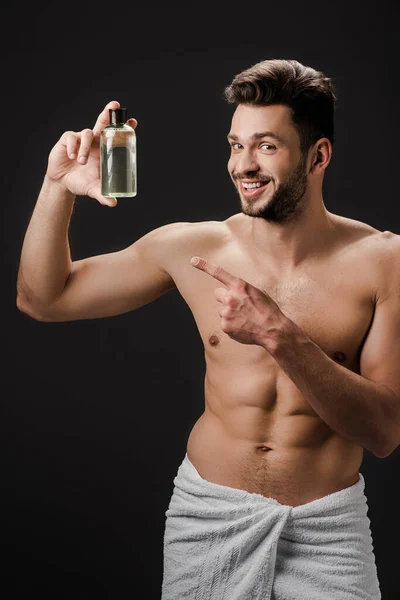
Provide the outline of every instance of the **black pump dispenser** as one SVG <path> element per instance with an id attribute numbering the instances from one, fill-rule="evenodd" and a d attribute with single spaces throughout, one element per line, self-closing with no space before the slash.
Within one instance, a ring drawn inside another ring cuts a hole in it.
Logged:
<path id="1" fill-rule="evenodd" d="M 123 124 L 126 122 L 127 118 L 127 109 L 125 108 L 118 108 L 116 109 L 109 109 L 109 114 L 110 124 L 112 125 L 116 125 Z"/>

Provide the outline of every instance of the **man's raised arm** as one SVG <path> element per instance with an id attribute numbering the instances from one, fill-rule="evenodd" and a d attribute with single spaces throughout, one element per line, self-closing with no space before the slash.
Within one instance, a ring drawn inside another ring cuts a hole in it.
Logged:
<path id="1" fill-rule="evenodd" d="M 100 152 L 100 133 L 108 122 L 108 110 L 119 106 L 119 102 L 114 101 L 109 103 L 99 115 L 93 130 L 85 129 L 80 132 L 65 132 L 50 152 L 47 170 L 40 193 L 24 238 L 17 280 L 17 305 L 20 310 L 35 319 L 43 321 L 63 321 L 105 317 L 120 314 L 137 308 L 155 299 L 174 287 L 175 283 L 165 268 L 168 260 L 168 250 L 173 240 L 188 223 L 172 223 L 153 230 L 127 248 L 117 252 L 95 256 L 72 262 L 68 238 L 68 232 L 76 195 L 89 196 L 104 204 L 115 206 L 115 200 L 101 195 L 99 174 Z M 137 122 L 134 118 L 126 122 L 136 128 Z"/>

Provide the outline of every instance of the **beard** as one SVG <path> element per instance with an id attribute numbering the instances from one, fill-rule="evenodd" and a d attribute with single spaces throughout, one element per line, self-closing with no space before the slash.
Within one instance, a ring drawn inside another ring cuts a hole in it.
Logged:
<path id="1" fill-rule="evenodd" d="M 260 201 L 262 194 L 256 199 L 250 199 L 242 198 L 239 191 L 241 212 L 249 216 L 256 218 L 260 218 L 272 223 L 287 223 L 299 217 L 305 208 L 307 187 L 307 174 L 306 169 L 307 155 L 303 155 L 297 166 L 283 183 L 281 183 L 265 204 L 259 207 L 254 206 Z M 268 193 L 268 186 L 263 193 Z M 270 184 L 273 182 L 272 178 Z"/>

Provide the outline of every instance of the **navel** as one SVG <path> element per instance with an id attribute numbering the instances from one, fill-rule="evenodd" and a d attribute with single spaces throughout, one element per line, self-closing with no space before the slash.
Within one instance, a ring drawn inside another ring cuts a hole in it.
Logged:
<path id="1" fill-rule="evenodd" d="M 343 352 L 339 351 L 336 351 L 333 356 L 334 360 L 338 361 L 339 362 L 343 362 L 346 360 L 346 356 Z"/>
<path id="2" fill-rule="evenodd" d="M 210 345 L 214 347 L 219 345 L 219 339 L 217 335 L 212 335 L 209 337 L 209 341 Z"/>
<path id="3" fill-rule="evenodd" d="M 271 450 L 271 448 L 264 445 L 261 445 L 257 447 L 257 449 L 262 451 L 263 452 L 267 452 Z"/>

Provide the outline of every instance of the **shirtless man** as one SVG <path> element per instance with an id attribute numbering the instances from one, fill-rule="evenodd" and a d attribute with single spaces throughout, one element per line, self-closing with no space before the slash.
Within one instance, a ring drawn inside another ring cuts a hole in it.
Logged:
<path id="1" fill-rule="evenodd" d="M 206 365 L 205 408 L 188 437 L 187 456 L 203 480 L 272 498 L 294 508 L 351 486 L 358 482 L 364 447 L 380 458 L 388 456 L 400 442 L 400 236 L 327 211 L 322 200 L 323 177 L 332 157 L 334 94 L 332 82 L 322 74 L 291 60 L 262 62 L 237 76 L 224 94 L 229 103 L 236 104 L 228 136 L 230 147 L 228 171 L 240 200 L 240 211 L 223 221 L 171 223 L 151 231 L 122 251 L 71 261 L 67 232 L 76 196 L 89 196 L 112 207 L 117 201 L 101 196 L 99 177 L 99 134 L 108 121 L 108 109 L 120 105 L 111 101 L 100 114 L 93 128 L 78 132 L 66 131 L 50 152 L 47 172 L 24 239 L 18 276 L 17 307 L 38 321 L 64 321 L 109 317 L 137 309 L 176 287 L 192 312 L 204 344 Z M 274 82 L 268 99 L 258 81 Z M 296 105 L 296 94 L 302 86 L 310 95 Z M 285 94 L 279 84 L 290 79 Z M 127 122 L 136 128 L 135 118 Z"/>

